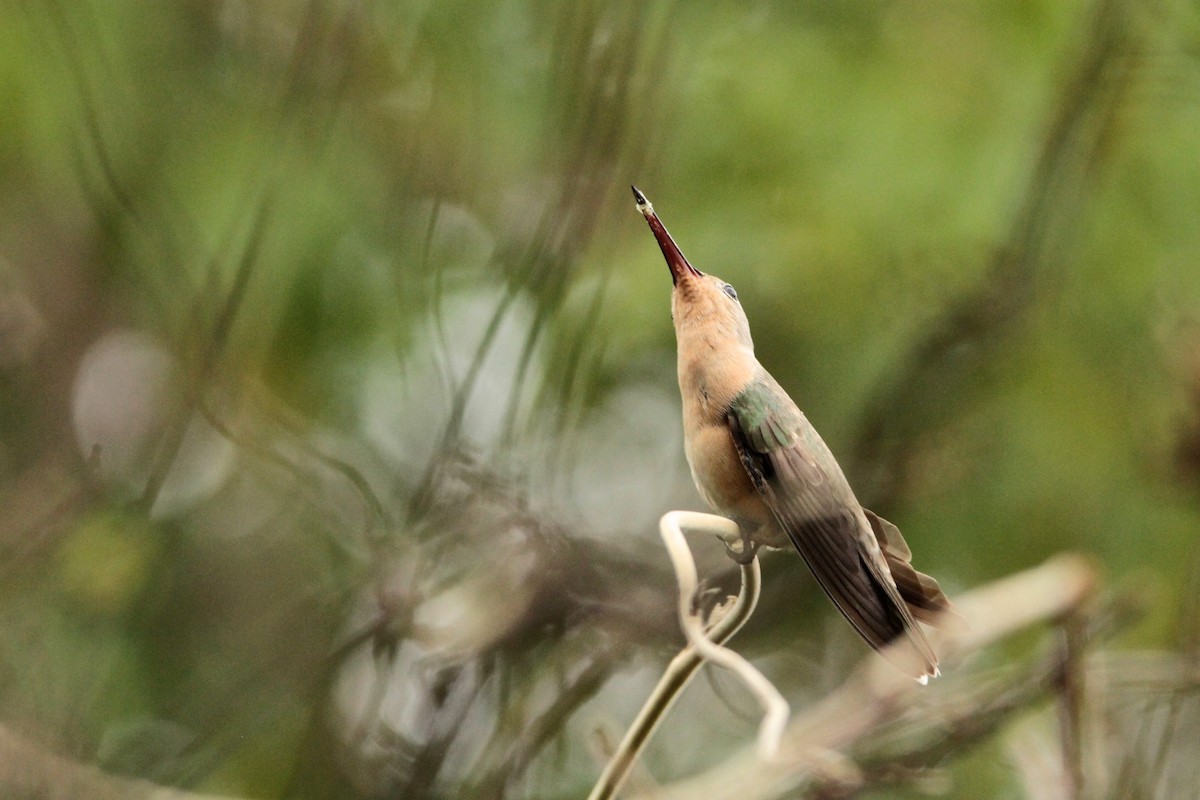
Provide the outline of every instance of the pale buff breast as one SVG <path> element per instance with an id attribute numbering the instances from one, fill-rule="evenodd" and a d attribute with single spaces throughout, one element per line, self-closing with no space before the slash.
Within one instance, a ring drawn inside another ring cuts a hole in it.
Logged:
<path id="1" fill-rule="evenodd" d="M 719 513 L 741 521 L 763 524 L 772 520 L 773 516 L 760 498 L 742 464 L 729 430 L 723 425 L 697 425 L 685 439 L 685 451 L 695 484 L 704 500 Z"/>

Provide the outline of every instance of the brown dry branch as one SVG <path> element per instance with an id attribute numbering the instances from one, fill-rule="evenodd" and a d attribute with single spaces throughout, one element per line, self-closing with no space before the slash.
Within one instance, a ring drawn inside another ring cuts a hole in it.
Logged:
<path id="1" fill-rule="evenodd" d="M 1024 666 L 1006 665 L 994 671 L 966 675 L 949 690 L 929 694 L 929 703 L 921 705 L 920 713 L 887 726 L 856 744 L 848 754 L 861 769 L 863 788 L 919 777 L 947 758 L 992 735 L 1011 722 L 1016 713 L 1025 712 L 1053 693 L 1061 706 L 1069 694 L 1078 693 L 1080 706 L 1087 697 L 1099 706 L 1097 687 L 1105 685 L 1092 659 L 1083 657 L 1084 643 L 1097 644 L 1133 622 L 1142 608 L 1133 592 L 1114 595 L 1095 611 L 1069 613 L 1062 622 L 1075 632 L 1070 648 L 1052 641 L 1045 655 Z M 1065 745 L 1058 748 L 1059 764 L 1053 768 L 1062 781 L 1064 795 L 1099 796 L 1094 788 L 1104 784 L 1104 775 L 1086 773 L 1085 749 L 1097 743 L 1084 736 L 1082 713 L 1072 729 L 1062 728 L 1060 741 L 1071 735 L 1080 754 L 1076 763 Z"/>
<path id="2" fill-rule="evenodd" d="M 1060 653 L 1063 667 L 1059 673 L 1057 688 L 1060 738 L 1064 770 L 1068 783 L 1069 797 L 1079 800 L 1084 797 L 1085 774 L 1084 767 L 1085 684 L 1082 666 L 1085 642 L 1084 620 L 1074 613 L 1065 618 L 1061 627 Z"/>
<path id="3" fill-rule="evenodd" d="M 784 735 L 780 759 L 764 764 L 752 748 L 745 748 L 701 774 L 667 786 L 644 797 L 648 800 L 681 800 L 694 797 L 735 800 L 770 798 L 816 785 L 841 784 L 848 793 L 868 777 L 856 766 L 837 754 L 847 752 L 906 715 L 914 713 L 929 726 L 944 726 L 949 721 L 943 710 L 922 717 L 927 701 L 954 691 L 956 681 L 945 678 L 924 689 L 872 654 L 855 670 L 841 688 L 816 705 L 794 716 Z M 1038 623 L 1057 620 L 1080 609 L 1093 594 L 1097 583 L 1096 570 L 1090 561 L 1078 555 L 1060 555 L 1037 567 L 997 581 L 961 596 L 957 608 L 968 624 L 960 632 L 938 631 L 931 637 L 949 672 L 971 655 L 1011 634 Z M 990 705 L 978 701 L 962 704 L 957 723 L 960 727 L 975 719 L 984 729 L 993 730 L 1002 718 L 976 719 Z M 1026 703 L 1001 702 L 1012 689 L 1026 684 L 1000 684 L 991 698 L 990 708 L 1010 712 Z M 1035 669 L 1026 674 L 1031 685 L 1046 687 L 1051 684 Z M 1015 697 L 1033 702 L 1042 692 L 1016 692 Z"/>

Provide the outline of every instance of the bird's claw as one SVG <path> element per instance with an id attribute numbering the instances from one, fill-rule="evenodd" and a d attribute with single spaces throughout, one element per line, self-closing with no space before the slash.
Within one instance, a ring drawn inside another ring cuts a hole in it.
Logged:
<path id="1" fill-rule="evenodd" d="M 740 548 L 735 550 L 733 546 L 728 540 L 722 539 L 722 542 L 730 559 L 741 566 L 745 566 L 751 563 L 756 557 L 760 545 L 750 540 L 751 539 L 742 532 L 739 540 Z"/>

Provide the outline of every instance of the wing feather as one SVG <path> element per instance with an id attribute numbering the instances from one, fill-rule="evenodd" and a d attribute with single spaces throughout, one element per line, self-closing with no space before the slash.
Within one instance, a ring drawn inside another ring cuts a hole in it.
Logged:
<path id="1" fill-rule="evenodd" d="M 906 633 L 922 663 L 919 669 L 928 674 L 936 674 L 936 658 L 913 618 L 907 596 L 920 597 L 924 605 L 914 604 L 926 617 L 936 613 L 936 596 L 921 579 L 933 580 L 910 568 L 911 554 L 897 531 L 874 515 L 867 517 L 870 526 L 860 523 L 862 510 L 823 441 L 777 385 L 767 377 L 753 383 L 731 405 L 727 420 L 742 462 L 754 485 L 828 596 L 867 642 L 878 650 Z M 889 568 L 893 561 L 907 566 L 901 577 L 905 588 L 901 588 Z"/>

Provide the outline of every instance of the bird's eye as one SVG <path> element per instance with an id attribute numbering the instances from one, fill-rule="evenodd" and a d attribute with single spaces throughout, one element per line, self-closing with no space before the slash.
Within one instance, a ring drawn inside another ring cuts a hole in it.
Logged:
<path id="1" fill-rule="evenodd" d="M 723 287 L 723 291 L 731 298 L 736 301 L 738 297 L 737 293 L 733 286 L 729 284 L 725 284 Z"/>

